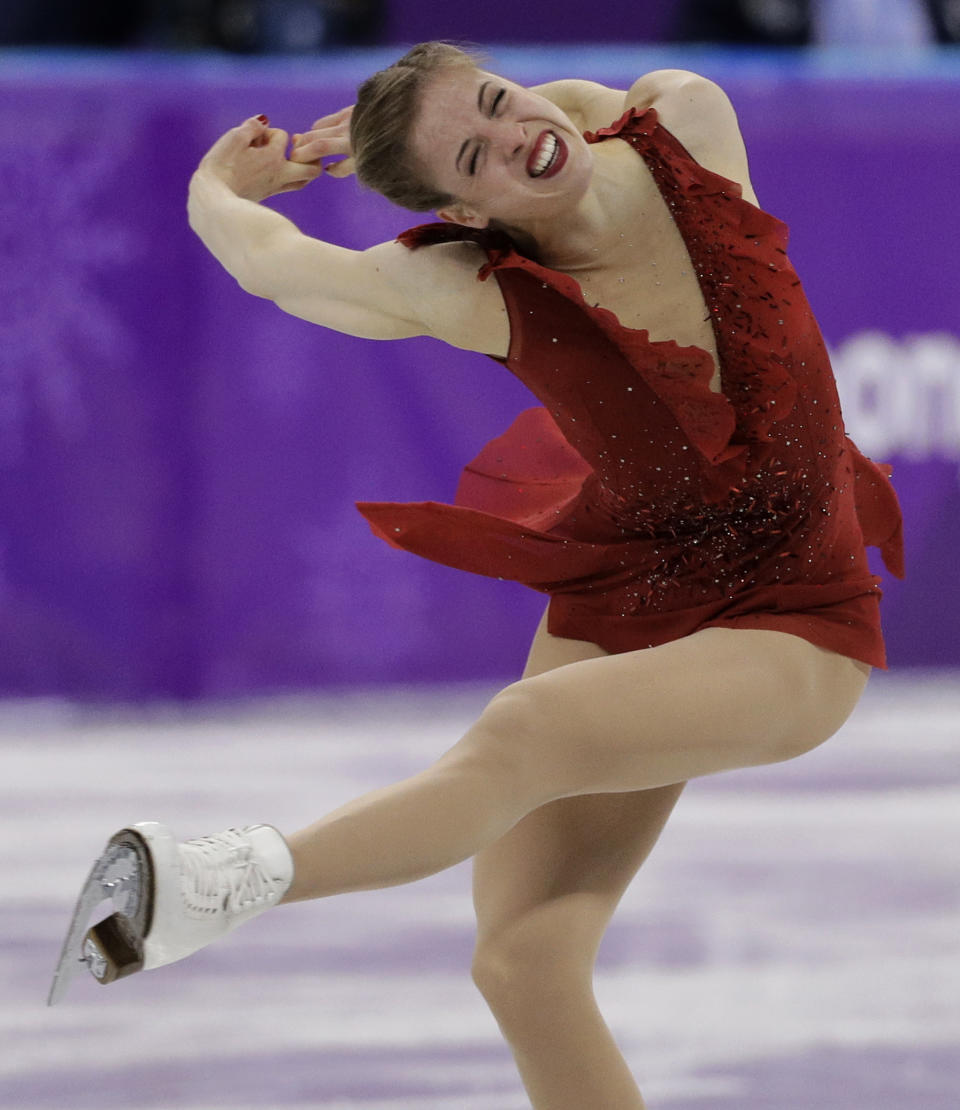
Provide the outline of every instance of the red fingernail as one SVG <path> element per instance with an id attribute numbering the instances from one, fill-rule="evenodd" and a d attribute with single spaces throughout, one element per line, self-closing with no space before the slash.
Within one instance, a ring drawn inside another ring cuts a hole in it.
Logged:
<path id="1" fill-rule="evenodd" d="M 261 114 L 255 117 L 255 118 L 265 125 L 269 122 L 267 115 Z"/>

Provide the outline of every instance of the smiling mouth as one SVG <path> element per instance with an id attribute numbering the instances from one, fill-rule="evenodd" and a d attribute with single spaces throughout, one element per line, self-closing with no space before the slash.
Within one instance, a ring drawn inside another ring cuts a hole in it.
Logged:
<path id="1" fill-rule="evenodd" d="M 567 150 L 565 145 L 559 137 L 551 131 L 546 130 L 540 134 L 528 159 L 526 168 L 529 176 L 536 178 L 550 177 L 558 172 L 566 160 Z"/>

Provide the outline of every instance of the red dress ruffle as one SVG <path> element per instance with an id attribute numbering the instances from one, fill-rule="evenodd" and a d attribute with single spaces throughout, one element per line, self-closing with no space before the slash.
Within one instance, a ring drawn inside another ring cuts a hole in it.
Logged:
<path id="1" fill-rule="evenodd" d="M 625 328 L 612 312 L 586 303 L 577 281 L 521 255 L 506 235 L 447 224 L 424 225 L 400 236 L 411 250 L 449 240 L 474 239 L 488 254 L 478 279 L 497 278 L 509 313 L 512 343 L 505 363 L 545 406 L 522 413 L 507 432 L 487 445 L 463 473 L 454 505 L 362 503 L 358 506 L 376 533 L 393 544 L 449 566 L 522 583 L 551 595 L 549 628 L 554 634 L 591 641 L 614 653 L 657 645 L 712 625 L 780 629 L 874 665 L 886 665 L 878 614 L 879 584 L 867 566 L 864 544 L 879 545 L 890 572 L 903 575 L 900 512 L 888 477 L 845 437 L 829 356 L 788 255 L 786 226 L 742 198 L 740 186 L 701 167 L 658 121 L 656 112 L 630 110 L 615 125 L 585 137 L 591 142 L 623 138 L 644 158 L 688 248 L 712 322 L 722 371 L 723 393 L 710 391 L 714 360 L 704 349 L 650 340 L 648 331 Z"/>

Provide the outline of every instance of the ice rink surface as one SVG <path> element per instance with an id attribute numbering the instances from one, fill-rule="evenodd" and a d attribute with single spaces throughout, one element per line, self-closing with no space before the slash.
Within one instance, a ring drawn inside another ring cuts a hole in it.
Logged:
<path id="1" fill-rule="evenodd" d="M 103 988 L 84 976 L 57 1009 L 44 1007 L 49 978 L 79 885 L 108 835 L 131 820 L 162 820 L 186 837 L 262 820 L 289 832 L 358 793 L 417 769 L 455 741 L 492 691 L 479 688 L 389 690 L 194 712 L 159 709 L 147 714 L 81 712 L 65 705 L 0 705 L 3 1002 L 0 1106 L 25 1110 L 240 1110 L 322 1107 L 332 1110 L 523 1110 L 528 1105 L 493 1020 L 469 981 L 472 923 L 468 866 L 410 886 L 274 910 L 188 961 Z M 597 993 L 654 1110 L 958 1110 L 960 1093 L 960 675 L 877 675 L 853 720 L 828 745 L 790 764 L 728 774 L 691 784 L 651 859 L 627 894 L 602 950 Z"/>

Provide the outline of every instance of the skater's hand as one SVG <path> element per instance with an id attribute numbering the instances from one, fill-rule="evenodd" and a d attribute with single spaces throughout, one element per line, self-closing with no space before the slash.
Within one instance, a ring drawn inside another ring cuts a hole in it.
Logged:
<path id="1" fill-rule="evenodd" d="M 332 156 L 345 155 L 341 160 L 327 163 L 322 170 L 334 177 L 345 177 L 354 172 L 354 163 L 350 143 L 350 121 L 353 109 L 352 105 L 337 112 L 318 119 L 307 133 L 293 135 L 290 158 L 293 162 L 322 166 L 322 159 Z"/>
<path id="2" fill-rule="evenodd" d="M 266 117 L 260 116 L 249 119 L 220 138 L 202 159 L 197 172 L 215 176 L 230 188 L 238 197 L 258 202 L 275 194 L 301 189 L 323 173 L 320 163 L 287 160 L 286 153 L 289 137 L 284 130 L 269 127 Z"/>

